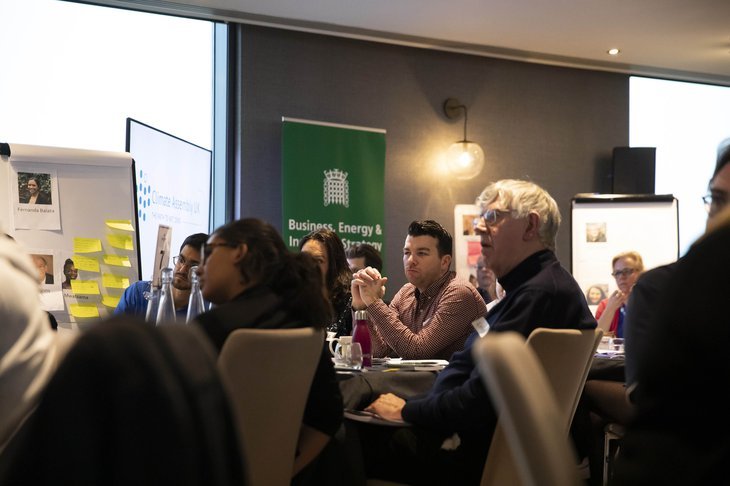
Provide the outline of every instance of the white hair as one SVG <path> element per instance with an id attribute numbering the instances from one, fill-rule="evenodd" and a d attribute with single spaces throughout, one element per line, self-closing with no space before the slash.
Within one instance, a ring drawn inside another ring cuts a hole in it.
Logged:
<path id="1" fill-rule="evenodd" d="M 561 216 L 557 204 L 547 191 L 534 183 L 522 180 L 505 179 L 493 183 L 486 187 L 476 199 L 476 204 L 480 206 L 482 212 L 486 211 L 488 205 L 497 202 L 502 209 L 516 212 L 518 217 L 523 218 L 532 213 L 538 214 L 540 225 L 538 234 L 541 242 L 548 248 L 555 251 L 555 240 L 561 221 Z"/>

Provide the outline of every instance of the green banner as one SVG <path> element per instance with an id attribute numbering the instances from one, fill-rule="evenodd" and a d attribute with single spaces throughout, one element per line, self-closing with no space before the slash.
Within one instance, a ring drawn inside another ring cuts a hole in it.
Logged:
<path id="1" fill-rule="evenodd" d="M 340 236 L 346 248 L 353 244 L 370 243 L 384 255 L 384 190 L 385 132 L 381 131 L 320 124 L 313 122 L 284 120 L 282 131 L 282 149 L 283 237 L 289 248 L 296 249 L 302 237 L 311 231 L 324 227 L 330 228 Z"/>

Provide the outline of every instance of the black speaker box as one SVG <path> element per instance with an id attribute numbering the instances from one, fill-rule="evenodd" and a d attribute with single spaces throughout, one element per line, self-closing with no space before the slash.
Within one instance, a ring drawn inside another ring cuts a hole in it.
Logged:
<path id="1" fill-rule="evenodd" d="M 656 147 L 614 147 L 613 152 L 613 194 L 655 194 L 655 165 Z"/>

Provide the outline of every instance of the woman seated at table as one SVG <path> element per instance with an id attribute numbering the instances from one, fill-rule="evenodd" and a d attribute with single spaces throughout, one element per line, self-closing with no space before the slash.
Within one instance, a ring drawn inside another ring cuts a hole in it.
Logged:
<path id="1" fill-rule="evenodd" d="M 335 231 L 325 228 L 321 228 L 306 235 L 301 239 L 299 247 L 302 252 L 310 254 L 318 264 L 324 281 L 328 297 L 334 311 L 333 318 L 328 323 L 327 330 L 336 332 L 337 337 L 343 335 L 348 336 L 352 334 L 352 311 L 351 306 L 352 300 L 350 283 L 352 279 L 352 273 L 349 267 L 343 243 Z"/>
<path id="2" fill-rule="evenodd" d="M 204 298 L 217 305 L 210 311 L 199 315 L 197 320 L 219 351 L 228 335 L 237 328 L 297 328 L 330 322 L 331 310 L 325 296 L 321 276 L 314 260 L 309 255 L 290 253 L 277 231 L 269 224 L 257 219 L 250 218 L 235 221 L 218 228 L 203 247 L 202 261 L 198 270 Z M 318 458 L 338 429 L 342 420 L 342 400 L 329 353 L 324 346 L 308 397 L 293 470 L 294 484 L 316 484 Z"/>
<path id="3" fill-rule="evenodd" d="M 600 327 L 608 334 L 623 338 L 623 324 L 625 313 L 625 304 L 635 283 L 640 275 L 644 270 L 643 260 L 640 254 L 634 251 L 627 251 L 614 256 L 612 263 L 612 275 L 615 279 L 618 288 L 608 298 L 601 301 L 596 310 L 596 318 Z"/>

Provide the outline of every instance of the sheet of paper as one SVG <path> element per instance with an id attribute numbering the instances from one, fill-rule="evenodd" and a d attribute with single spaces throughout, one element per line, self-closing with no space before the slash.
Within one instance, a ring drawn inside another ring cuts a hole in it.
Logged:
<path id="1" fill-rule="evenodd" d="M 161 284 L 161 270 L 169 265 L 170 257 L 170 250 L 172 234 L 172 227 L 160 224 L 158 227 L 158 233 L 156 246 L 152 280 L 152 286 L 155 288 L 159 288 Z"/>
<path id="2" fill-rule="evenodd" d="M 41 289 L 39 297 L 40 297 L 41 307 L 44 310 L 49 311 L 64 310 L 64 304 L 63 295 L 61 290 L 51 289 Z"/>

